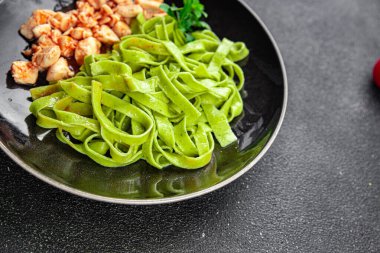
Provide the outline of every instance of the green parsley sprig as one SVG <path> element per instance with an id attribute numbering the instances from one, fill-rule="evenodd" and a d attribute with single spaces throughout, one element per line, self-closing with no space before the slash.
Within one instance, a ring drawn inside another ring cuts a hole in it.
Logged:
<path id="1" fill-rule="evenodd" d="M 205 22 L 201 20 L 203 17 L 206 18 L 209 16 L 207 14 L 204 10 L 204 5 L 198 0 L 183 0 L 183 7 L 178 7 L 173 4 L 171 6 L 165 3 L 161 4 L 160 8 L 166 12 L 169 15 L 176 19 L 178 23 L 178 27 L 181 31 L 185 33 L 187 43 L 188 42 L 194 40 L 194 39 L 190 32 L 197 30 L 206 29 L 210 29 L 209 25 Z"/>

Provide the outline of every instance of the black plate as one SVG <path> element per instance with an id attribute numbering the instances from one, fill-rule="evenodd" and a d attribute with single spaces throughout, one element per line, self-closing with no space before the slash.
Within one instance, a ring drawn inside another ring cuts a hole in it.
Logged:
<path id="1" fill-rule="evenodd" d="M 245 41 L 251 52 L 249 59 L 242 64 L 246 79 L 245 89 L 242 93 L 244 101 L 244 114 L 233 122 L 233 129 L 239 139 L 239 145 L 231 146 L 225 149 L 216 148 L 212 162 L 207 167 L 193 171 L 168 168 L 161 171 L 153 168 L 143 161 L 124 168 L 111 169 L 100 166 L 88 158 L 77 153 L 58 141 L 53 133 L 36 126 L 34 117 L 29 114 L 30 97 L 28 89 L 14 84 L 9 72 L 11 62 L 23 58 L 20 53 L 27 44 L 18 34 L 18 28 L 30 15 L 34 9 L 49 8 L 61 8 L 61 3 L 69 5 L 72 1 L 24 0 L 5 0 L 0 5 L 0 69 L 1 73 L 0 98 L 0 134 L 1 148 L 13 159 L 25 169 L 39 178 L 66 191 L 98 200 L 131 204 L 146 204 L 170 202 L 190 198 L 216 189 L 232 181 L 252 167 L 271 145 L 280 127 L 284 116 L 287 96 L 286 76 L 281 57 L 276 45 L 266 28 L 254 13 L 238 1 L 202 0 L 209 15 L 208 22 L 218 35 L 236 41 Z"/>

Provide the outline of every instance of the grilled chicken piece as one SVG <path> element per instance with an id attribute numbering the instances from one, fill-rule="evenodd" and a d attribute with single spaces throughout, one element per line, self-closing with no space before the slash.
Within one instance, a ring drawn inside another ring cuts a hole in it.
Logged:
<path id="1" fill-rule="evenodd" d="M 121 16 L 125 18 L 132 18 L 137 16 L 138 14 L 143 12 L 143 8 L 139 5 L 133 4 L 135 5 L 119 5 L 117 8 L 117 13 Z"/>
<path id="2" fill-rule="evenodd" d="M 129 26 L 125 23 L 121 21 L 119 21 L 113 26 L 113 30 L 119 38 L 121 38 L 127 35 L 130 35 L 132 32 Z"/>
<path id="3" fill-rule="evenodd" d="M 26 85 L 33 85 L 36 83 L 38 76 L 38 67 L 33 64 L 32 62 L 28 61 L 14 61 L 11 67 L 11 72 L 14 79 L 16 83 Z"/>
<path id="4" fill-rule="evenodd" d="M 34 38 L 33 30 L 36 26 L 44 24 L 47 24 L 49 20 L 55 13 L 54 11 L 41 9 L 39 10 L 35 10 L 32 15 L 28 20 L 27 22 L 21 25 L 20 29 L 20 33 L 26 38 L 30 40 Z"/>
<path id="5" fill-rule="evenodd" d="M 50 35 L 50 34 L 52 30 L 50 25 L 48 24 L 40 24 L 42 25 L 38 25 L 32 29 L 32 31 L 34 35 L 35 38 L 39 38 L 43 35 L 45 34 L 46 35 Z"/>
<path id="6" fill-rule="evenodd" d="M 61 80 L 74 76 L 74 72 L 69 68 L 67 60 L 65 58 L 61 57 L 56 63 L 49 67 L 47 74 L 46 80 L 50 82 L 51 81 L 57 81 Z"/>
<path id="7" fill-rule="evenodd" d="M 66 58 L 71 57 L 73 56 L 78 43 L 78 41 L 68 36 L 61 36 L 58 40 L 58 44 L 60 48 L 61 52 L 61 56 L 68 57 Z"/>
<path id="8" fill-rule="evenodd" d="M 94 34 L 94 37 L 104 44 L 108 44 L 111 45 L 121 40 L 119 38 L 115 33 L 109 26 L 105 25 L 101 25 L 100 29 Z"/>
<path id="9" fill-rule="evenodd" d="M 82 65 L 84 62 L 84 60 L 85 56 L 93 54 L 99 54 L 100 52 L 101 43 L 96 39 L 94 37 L 90 37 L 80 41 L 79 42 L 75 51 L 75 59 L 78 64 Z"/>
<path id="10" fill-rule="evenodd" d="M 43 70 L 49 67 L 55 63 L 57 62 L 60 57 L 61 53 L 61 51 L 59 46 L 49 46 L 47 47 L 42 47 L 38 48 L 32 58 L 32 63 L 40 69 L 38 70 Z"/>

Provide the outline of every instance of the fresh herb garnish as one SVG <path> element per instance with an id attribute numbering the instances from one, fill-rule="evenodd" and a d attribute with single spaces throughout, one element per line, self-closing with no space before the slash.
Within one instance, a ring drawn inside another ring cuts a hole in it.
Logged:
<path id="1" fill-rule="evenodd" d="M 194 30 L 203 29 L 210 29 L 209 25 L 205 22 L 201 20 L 202 17 L 207 18 L 207 14 L 204 10 L 204 5 L 199 2 L 199 0 L 183 0 L 183 7 L 178 7 L 173 4 L 171 6 L 165 3 L 161 4 L 160 8 L 166 12 L 169 15 L 176 19 L 178 23 L 178 27 L 181 31 L 185 33 L 187 43 L 188 42 L 194 40 L 193 36 L 191 34 Z"/>

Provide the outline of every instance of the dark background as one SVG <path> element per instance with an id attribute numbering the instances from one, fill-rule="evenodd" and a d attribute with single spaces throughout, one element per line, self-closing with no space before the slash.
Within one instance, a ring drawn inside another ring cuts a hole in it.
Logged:
<path id="1" fill-rule="evenodd" d="M 101 252 L 340 252 L 380 252 L 380 90 L 374 87 L 371 80 L 372 65 L 380 54 L 380 2 L 376 0 L 246 0 L 268 26 L 278 43 L 284 57 L 289 79 L 289 100 L 286 118 L 279 135 L 271 149 L 254 168 L 238 180 L 218 191 L 193 200 L 169 205 L 144 207 L 123 206 L 96 202 L 71 195 L 48 185 L 30 175 L 1 153 L 0 185 L 0 252 L 84 251 Z"/>

